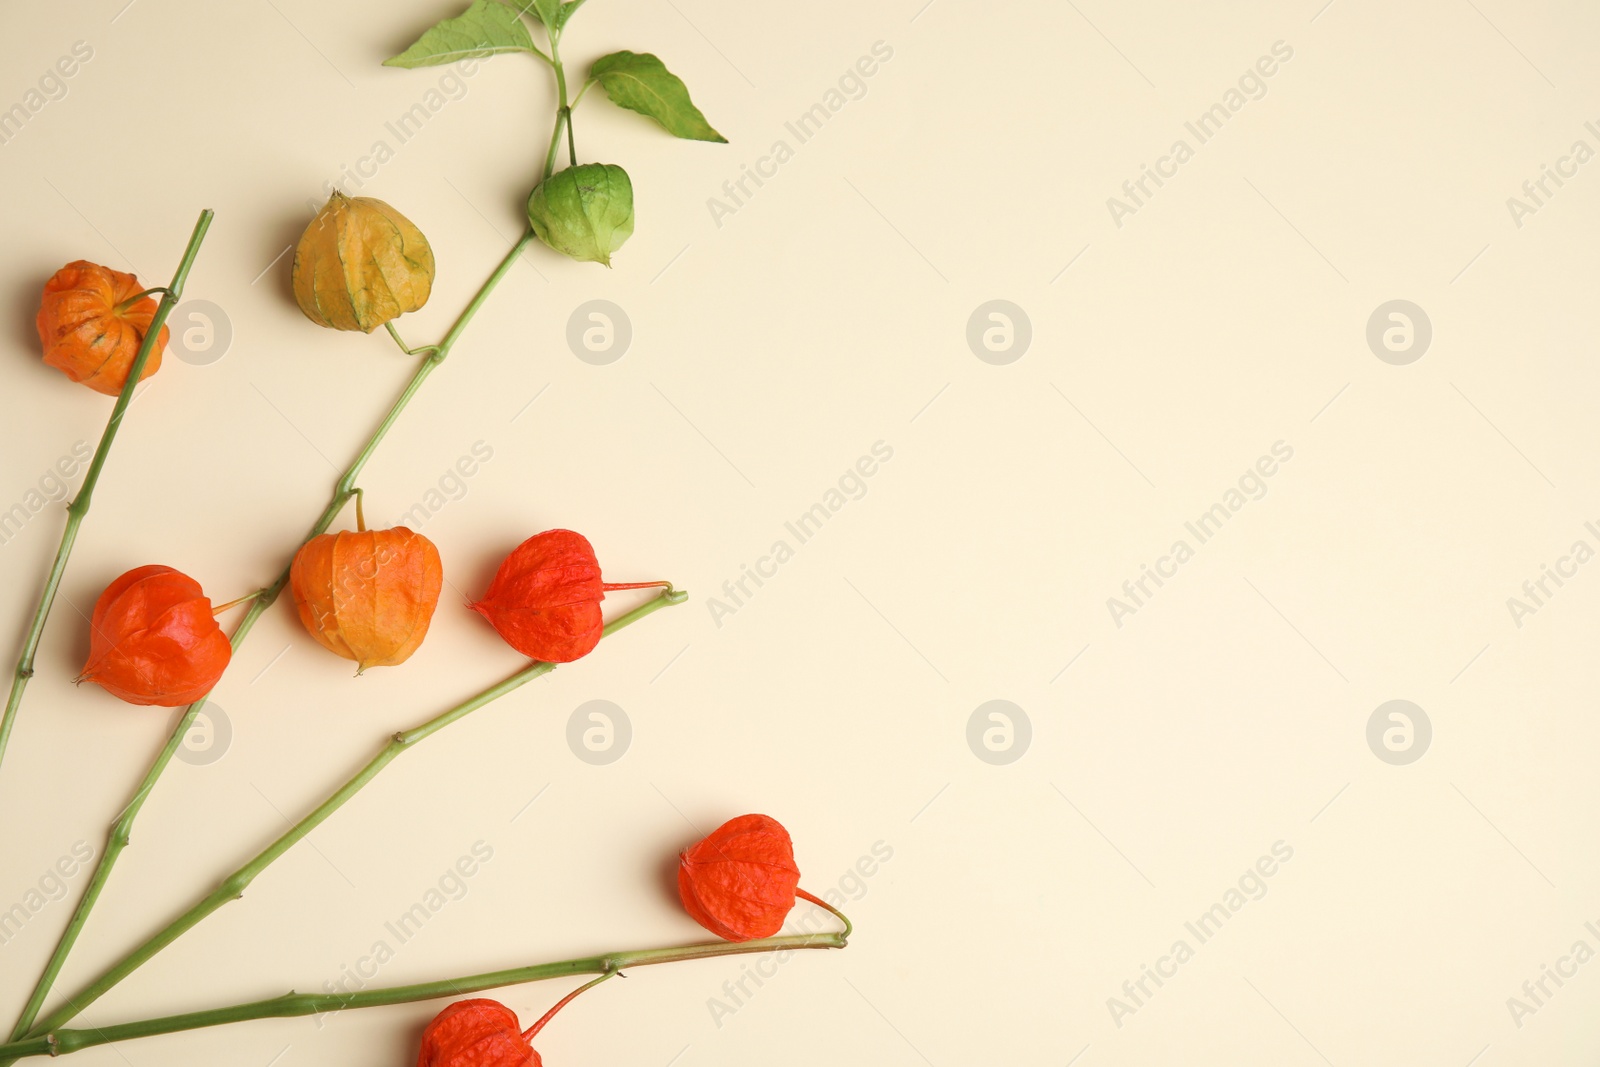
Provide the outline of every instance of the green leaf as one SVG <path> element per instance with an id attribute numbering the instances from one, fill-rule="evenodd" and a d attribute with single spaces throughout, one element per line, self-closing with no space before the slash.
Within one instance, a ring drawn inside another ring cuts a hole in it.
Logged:
<path id="1" fill-rule="evenodd" d="M 546 27 L 559 31 L 562 21 L 561 12 L 562 4 L 561 0 L 533 0 L 533 4 L 536 14 Z M 519 6 L 525 4 L 527 0 L 517 0 Z"/>
<path id="2" fill-rule="evenodd" d="M 621 51 L 602 57 L 593 64 L 590 73 L 614 103 L 654 119 L 671 134 L 681 138 L 726 143 L 726 139 L 708 124 L 704 116 L 692 102 L 686 86 L 653 54 Z"/>
<path id="3" fill-rule="evenodd" d="M 563 28 L 570 17 L 584 2 L 584 0 L 569 0 L 562 5 L 557 20 L 557 30 Z"/>
<path id="4" fill-rule="evenodd" d="M 558 31 L 565 18 L 561 10 L 562 6 L 561 0 L 500 0 L 519 14 L 532 14 L 548 28 Z"/>
<path id="5" fill-rule="evenodd" d="M 515 11 L 496 0 L 473 0 L 471 6 L 459 16 L 443 20 L 431 28 L 402 53 L 384 61 L 385 66 L 413 68 L 444 64 L 467 58 L 480 58 L 510 52 L 538 54 L 527 28 Z"/>

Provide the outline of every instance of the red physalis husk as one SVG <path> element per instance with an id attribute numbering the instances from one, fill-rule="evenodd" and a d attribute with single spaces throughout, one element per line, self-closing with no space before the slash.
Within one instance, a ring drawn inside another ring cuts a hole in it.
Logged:
<path id="1" fill-rule="evenodd" d="M 417 1067 L 541 1067 L 540 1057 L 523 1037 L 517 1016 L 512 1010 L 491 999 L 472 999 L 449 1004 L 431 1021 L 423 1032 Z"/>
<path id="2" fill-rule="evenodd" d="M 736 942 L 772 936 L 778 933 L 796 900 L 799 877 L 789 834 L 781 824 L 764 814 L 749 814 L 732 819 L 681 853 L 678 880 L 680 899 L 694 920 L 717 936 Z"/>
<path id="3" fill-rule="evenodd" d="M 114 580 L 99 597 L 92 614 L 89 658 L 78 679 L 93 682 L 128 703 L 172 707 L 187 705 L 204 697 L 221 677 L 231 658 L 231 646 L 213 617 L 211 604 L 196 581 L 171 567 L 152 565 L 133 569 Z"/>
<path id="4" fill-rule="evenodd" d="M 569 530 L 557 529 L 537 534 L 522 543 L 502 562 L 483 598 L 469 607 L 486 618 L 508 644 L 527 657 L 558 664 L 575 660 L 591 652 L 601 637 L 604 623 L 599 603 L 607 591 L 668 585 L 664 582 L 605 584 L 593 549 L 586 537 Z"/>
<path id="5" fill-rule="evenodd" d="M 531 1046 L 532 1040 L 557 1013 L 580 994 L 612 976 L 612 972 L 594 979 L 565 996 L 528 1029 L 523 1032 L 515 1012 L 495 1000 L 483 998 L 460 1001 L 447 1006 L 425 1027 L 419 1050 L 418 1067 L 542 1067 L 541 1056 Z"/>

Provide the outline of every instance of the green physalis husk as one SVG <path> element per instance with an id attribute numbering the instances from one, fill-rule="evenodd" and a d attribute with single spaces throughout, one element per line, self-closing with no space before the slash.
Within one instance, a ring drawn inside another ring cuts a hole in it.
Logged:
<path id="1" fill-rule="evenodd" d="M 610 266 L 610 254 L 620 248 L 634 230 L 633 193 L 630 179 L 623 167 L 607 164 L 582 164 L 557 172 L 536 187 L 528 201 L 527 214 L 536 235 L 551 248 L 576 260 L 595 262 Z"/>

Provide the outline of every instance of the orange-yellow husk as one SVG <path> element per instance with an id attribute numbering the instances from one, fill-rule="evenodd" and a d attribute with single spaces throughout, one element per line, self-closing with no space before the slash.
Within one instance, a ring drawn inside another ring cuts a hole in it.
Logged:
<path id="1" fill-rule="evenodd" d="M 313 638 L 335 654 L 358 663 L 358 672 L 373 666 L 395 666 L 410 657 L 424 640 L 442 588 L 442 567 L 438 551 L 431 541 L 403 526 L 385 530 L 324 534 L 306 543 L 295 556 L 290 571 L 290 592 L 302 623 Z"/>

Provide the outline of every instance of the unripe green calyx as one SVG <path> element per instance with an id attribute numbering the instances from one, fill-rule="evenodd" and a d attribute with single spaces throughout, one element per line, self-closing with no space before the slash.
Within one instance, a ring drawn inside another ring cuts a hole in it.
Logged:
<path id="1" fill-rule="evenodd" d="M 551 248 L 576 260 L 596 262 L 610 267 L 610 254 L 620 248 L 633 231 L 634 217 L 631 181 L 623 167 L 607 164 L 582 164 L 555 173 L 535 188 L 528 201 L 527 214 L 535 234 Z"/>

